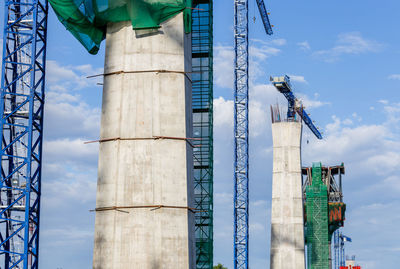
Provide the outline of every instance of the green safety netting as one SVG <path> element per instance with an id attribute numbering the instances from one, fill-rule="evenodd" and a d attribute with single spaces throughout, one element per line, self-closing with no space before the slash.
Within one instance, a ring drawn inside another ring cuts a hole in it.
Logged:
<path id="1" fill-rule="evenodd" d="M 329 269 L 329 255 L 328 210 L 328 196 L 327 187 L 322 180 L 322 167 L 321 163 L 313 163 L 312 172 L 312 185 L 306 187 L 306 210 L 307 214 L 306 231 L 308 269 Z"/>
<path id="2" fill-rule="evenodd" d="M 183 11 L 184 13 L 185 31 L 190 33 L 191 23 L 191 0 L 49 0 L 49 1 L 61 23 L 70 31 L 91 54 L 97 54 L 101 42 L 105 37 L 107 22 L 131 21 L 134 30 L 143 29 L 159 28 L 161 23 Z"/>

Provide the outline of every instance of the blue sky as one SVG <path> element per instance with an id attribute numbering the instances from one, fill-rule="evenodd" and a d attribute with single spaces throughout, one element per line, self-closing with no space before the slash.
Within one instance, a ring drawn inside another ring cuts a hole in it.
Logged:
<path id="1" fill-rule="evenodd" d="M 397 268 L 400 261 L 400 233 L 397 226 L 400 221 L 400 131 L 399 127 L 400 111 L 400 37 L 395 30 L 400 24 L 398 13 L 400 2 L 394 0 L 376 1 L 366 0 L 342 1 L 319 1 L 271 0 L 266 2 L 274 29 L 274 36 L 265 35 L 254 0 L 250 0 L 250 17 L 256 16 L 256 21 L 250 23 L 250 76 L 250 137 L 250 213 L 250 268 L 269 268 L 269 223 L 271 191 L 272 148 L 269 106 L 276 103 L 286 106 L 286 102 L 267 81 L 270 75 L 291 74 L 296 94 L 300 95 L 312 118 L 324 132 L 325 139 L 319 142 L 304 128 L 303 140 L 309 139 L 309 144 L 303 143 L 302 161 L 305 167 L 316 161 L 322 161 L 326 166 L 345 162 L 344 197 L 348 209 L 344 232 L 354 240 L 346 246 L 347 254 L 354 255 L 363 268 Z M 97 56 L 92 56 L 68 33 L 51 12 L 49 20 L 47 60 L 47 84 L 41 228 L 40 263 L 43 269 L 91 268 L 94 226 L 94 214 L 88 211 L 94 208 L 97 176 L 97 144 L 83 145 L 84 141 L 98 139 L 102 88 L 97 85 L 99 79 L 85 79 L 89 75 L 102 73 L 105 44 Z M 232 245 L 233 140 L 225 137 L 233 137 L 232 97 L 233 57 L 233 0 L 219 0 L 215 2 L 214 28 L 215 84 L 214 100 L 215 184 L 215 255 L 214 259 L 232 268 Z"/>

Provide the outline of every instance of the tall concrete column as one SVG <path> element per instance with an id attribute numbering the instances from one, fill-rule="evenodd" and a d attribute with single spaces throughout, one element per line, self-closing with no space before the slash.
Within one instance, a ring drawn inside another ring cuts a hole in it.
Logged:
<path id="1" fill-rule="evenodd" d="M 271 234 L 270 269 L 305 269 L 304 241 L 304 227 L 301 176 L 301 157 L 300 153 L 301 145 L 301 135 L 302 127 L 301 122 L 278 122 L 272 124 L 273 146 L 273 171 L 272 194 L 271 227 Z"/>
<path id="2" fill-rule="evenodd" d="M 130 268 L 145 269 L 173 268 L 180 269 L 195 268 L 194 214 L 189 208 L 193 208 L 192 149 L 189 143 L 182 138 L 192 137 L 191 108 L 191 92 L 190 75 L 183 73 L 191 71 L 191 43 L 190 35 L 184 33 L 183 15 L 179 14 L 163 24 L 157 33 L 139 34 L 133 30 L 130 22 L 110 23 L 107 28 L 105 70 L 100 142 L 95 229 L 95 239 L 93 265 L 93 269 L 126 269 Z M 166 70 L 166 72 L 155 72 L 158 70 Z"/>

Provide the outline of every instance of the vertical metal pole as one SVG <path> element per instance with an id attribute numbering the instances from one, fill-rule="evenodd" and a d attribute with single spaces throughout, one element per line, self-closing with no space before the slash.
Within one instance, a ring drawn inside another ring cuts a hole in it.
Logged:
<path id="1" fill-rule="evenodd" d="M 342 184 L 342 175 L 341 168 L 338 168 L 339 172 L 338 170 L 339 178 L 339 186 L 340 198 L 340 202 L 344 201 L 343 200 Z"/>
<path id="2" fill-rule="evenodd" d="M 335 269 L 339 269 L 339 237 L 339 229 L 336 229 L 334 233 L 334 253 L 335 257 L 334 262 L 334 267 Z"/>
<path id="3" fill-rule="evenodd" d="M 345 256 L 344 241 L 342 233 L 340 233 L 340 261 L 340 266 L 345 266 Z"/>

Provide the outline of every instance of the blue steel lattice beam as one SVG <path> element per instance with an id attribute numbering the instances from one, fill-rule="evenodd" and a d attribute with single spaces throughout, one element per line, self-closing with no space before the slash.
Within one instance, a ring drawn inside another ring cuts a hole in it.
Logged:
<path id="1" fill-rule="evenodd" d="M 234 247 L 234 269 L 243 268 L 248 269 L 248 240 L 249 236 L 248 217 L 248 207 L 249 203 L 248 186 L 248 170 L 249 166 L 248 161 L 248 0 L 235 0 L 234 5 L 234 50 L 235 54 L 234 63 L 234 142 L 235 146 L 234 157 Z"/>
<path id="2" fill-rule="evenodd" d="M 234 150 L 234 269 L 247 269 L 249 264 L 248 262 L 249 238 L 249 175 L 248 138 L 249 132 L 248 127 L 249 123 L 248 118 L 248 68 L 249 64 L 248 45 L 248 0 L 234 0 L 234 51 L 235 55 L 234 62 Z M 256 0 L 264 25 L 267 34 L 272 34 L 272 30 L 263 0 Z"/>
<path id="3" fill-rule="evenodd" d="M 270 77 L 270 80 L 280 93 L 282 93 L 288 101 L 288 109 L 287 114 L 288 120 L 294 120 L 296 112 L 297 112 L 304 122 L 318 139 L 322 139 L 322 135 L 312 121 L 304 109 L 302 105 L 300 105 L 298 99 L 294 95 L 291 88 L 290 77 L 286 75 L 281 77 Z"/>
<path id="4" fill-rule="evenodd" d="M 38 268 L 41 177 L 43 116 L 45 76 L 46 38 L 48 7 L 47 0 L 5 0 L 5 6 L 2 66 L 0 112 L 1 117 L 0 134 L 2 143 L 1 152 L 0 207 L 0 267 L 5 269 L 18 268 Z"/>
<path id="5" fill-rule="evenodd" d="M 268 35 L 272 35 L 273 33 L 272 29 L 272 25 L 270 23 L 267 10 L 266 9 L 265 5 L 263 0 L 256 0 L 257 4 L 260 14 L 261 17 L 263 22 L 264 28 L 266 32 Z"/>

